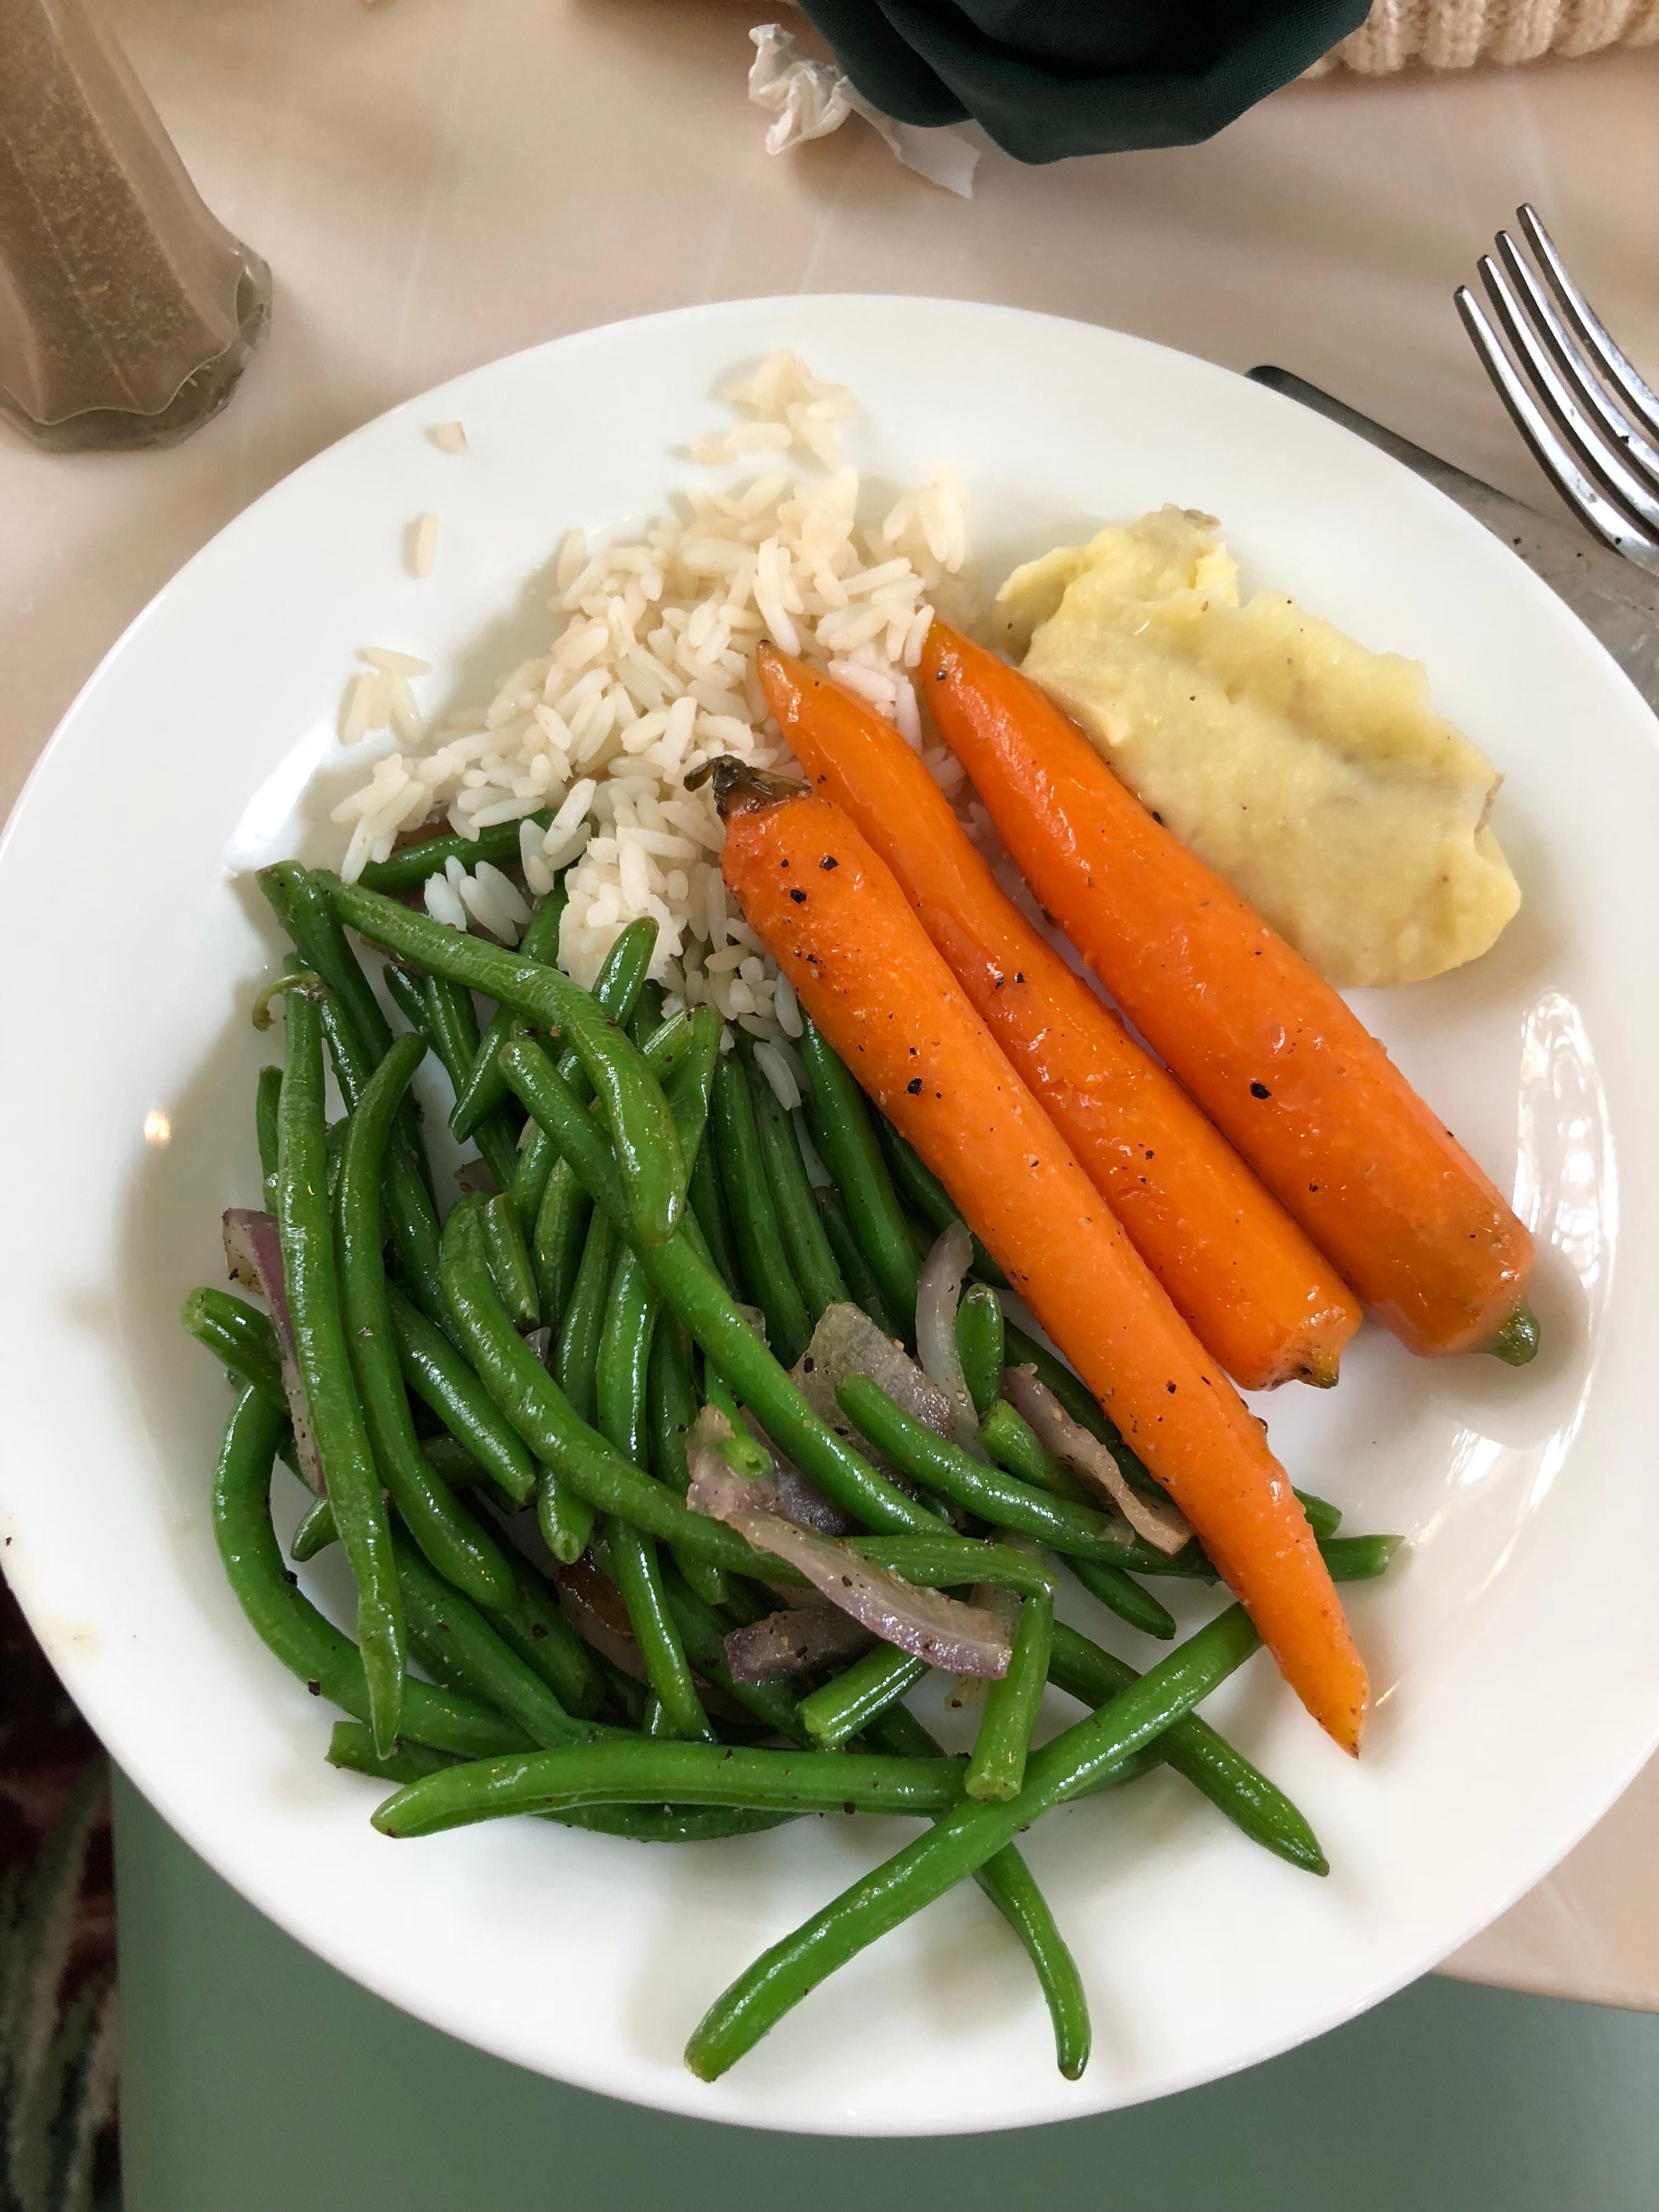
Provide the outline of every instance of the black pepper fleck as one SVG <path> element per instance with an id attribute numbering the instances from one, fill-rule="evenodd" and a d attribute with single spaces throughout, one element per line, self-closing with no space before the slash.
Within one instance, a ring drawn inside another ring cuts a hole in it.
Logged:
<path id="1" fill-rule="evenodd" d="M 836 856 L 826 854 L 820 860 L 819 866 L 821 870 L 828 872 L 835 870 L 840 865 Z"/>
<path id="2" fill-rule="evenodd" d="M 791 901 L 798 904 L 803 904 L 806 902 L 807 895 L 805 890 L 798 886 L 791 888 L 789 894 Z"/>
<path id="3" fill-rule="evenodd" d="M 923 1087 L 922 1079 L 917 1077 L 911 1079 L 906 1085 L 907 1092 L 912 1096 L 920 1096 Z"/>
<path id="4" fill-rule="evenodd" d="M 1251 1096 L 1258 1099 L 1266 1099 L 1272 1096 L 1268 1087 L 1259 1081 L 1253 1081 L 1250 1086 Z"/>

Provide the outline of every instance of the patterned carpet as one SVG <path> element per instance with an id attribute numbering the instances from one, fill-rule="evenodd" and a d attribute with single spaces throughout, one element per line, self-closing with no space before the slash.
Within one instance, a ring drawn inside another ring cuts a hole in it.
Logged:
<path id="1" fill-rule="evenodd" d="M 117 2062 L 115 1915 L 108 1816 L 107 1762 L 31 1636 L 9 1590 L 0 1583 L 0 2212 L 112 2212 L 119 2200 L 115 2106 Z"/>

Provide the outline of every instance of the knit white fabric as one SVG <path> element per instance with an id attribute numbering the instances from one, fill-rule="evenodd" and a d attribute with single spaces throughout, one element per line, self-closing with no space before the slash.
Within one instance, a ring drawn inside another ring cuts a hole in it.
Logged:
<path id="1" fill-rule="evenodd" d="M 1522 63 L 1551 53 L 1581 55 L 1618 44 L 1638 46 L 1659 42 L 1659 0 L 1376 0 L 1367 21 L 1315 67 L 1317 74 L 1339 64 L 1362 74 L 1385 74 L 1416 63 L 1443 70 L 1468 67 L 1478 62 Z"/>

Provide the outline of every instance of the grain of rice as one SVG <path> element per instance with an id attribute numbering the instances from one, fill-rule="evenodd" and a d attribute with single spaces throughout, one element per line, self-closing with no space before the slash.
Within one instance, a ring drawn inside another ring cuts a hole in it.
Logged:
<path id="1" fill-rule="evenodd" d="M 347 689 L 345 710 L 338 732 L 340 744 L 349 746 L 358 742 L 371 731 L 386 726 L 389 715 L 389 705 L 383 684 L 373 670 L 358 674 Z"/>
<path id="2" fill-rule="evenodd" d="M 430 673 L 431 663 L 415 655 L 385 647 L 366 647 L 358 649 L 358 657 L 370 667 L 389 676 L 417 677 Z"/>
<path id="3" fill-rule="evenodd" d="M 432 442 L 441 450 L 451 454 L 461 454 L 468 450 L 468 442 L 463 424 L 457 419 L 434 425 L 429 434 Z"/>
<path id="4" fill-rule="evenodd" d="M 775 1005 L 777 1019 L 785 1034 L 791 1038 L 799 1038 L 804 1033 L 804 1024 L 794 990 L 787 977 L 780 973 L 776 980 Z"/>
<path id="5" fill-rule="evenodd" d="M 443 873 L 434 873 L 426 878 L 423 889 L 423 900 L 427 911 L 434 919 L 465 932 L 468 925 L 467 913 L 454 889 Z"/>
<path id="6" fill-rule="evenodd" d="M 410 555 L 410 568 L 416 577 L 423 579 L 430 575 L 434 567 L 438 546 L 439 519 L 435 513 L 427 512 L 420 516 L 413 526 Z"/>
<path id="7" fill-rule="evenodd" d="M 757 1044 L 754 1056 L 755 1065 L 762 1071 L 785 1112 L 792 1112 L 801 1104 L 801 1095 L 788 1064 L 775 1044 L 764 1042 Z"/>

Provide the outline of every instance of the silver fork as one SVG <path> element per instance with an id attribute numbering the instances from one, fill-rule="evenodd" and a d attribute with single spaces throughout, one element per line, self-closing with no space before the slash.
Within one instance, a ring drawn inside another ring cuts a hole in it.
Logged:
<path id="1" fill-rule="evenodd" d="M 1455 301 L 1474 348 L 1516 427 L 1566 502 L 1597 537 L 1644 569 L 1659 575 L 1659 398 L 1615 343 L 1571 279 L 1535 210 L 1523 204 L 1516 218 L 1538 267 L 1535 272 L 1507 231 L 1496 235 L 1498 261 L 1484 255 L 1477 266 L 1509 351 L 1468 287 L 1458 287 Z"/>

